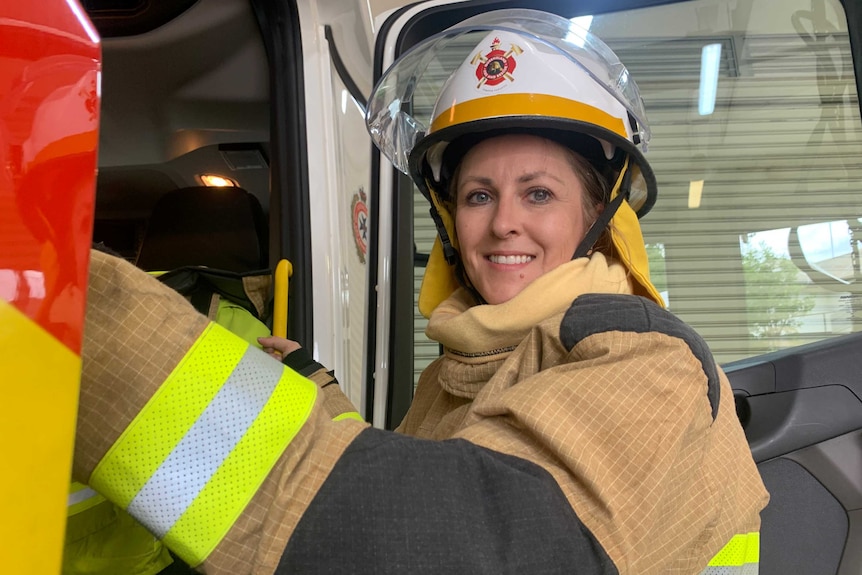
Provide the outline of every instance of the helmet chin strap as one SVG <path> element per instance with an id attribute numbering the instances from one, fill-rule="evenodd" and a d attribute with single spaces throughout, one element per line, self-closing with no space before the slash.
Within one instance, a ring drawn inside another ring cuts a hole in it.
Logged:
<path id="1" fill-rule="evenodd" d="M 486 304 L 487 302 L 471 283 L 467 277 L 462 261 L 457 251 L 452 244 L 449 234 L 444 224 L 437 205 L 438 198 L 430 191 L 431 203 L 430 214 L 435 224 L 447 264 L 455 268 L 455 278 L 462 287 L 469 291 L 478 305 Z"/>
<path id="2" fill-rule="evenodd" d="M 627 159 L 614 187 L 617 193 L 613 200 L 606 204 L 604 210 L 594 222 L 572 256 L 572 260 L 587 256 L 615 214 L 624 199 L 628 197 L 630 189 L 631 175 Z M 469 291 L 479 305 L 486 304 L 486 301 L 467 278 L 461 259 L 452 244 L 436 205 L 433 199 L 430 214 L 437 228 L 447 263 L 454 266 L 456 270 L 456 278 L 460 285 Z"/>
<path id="3" fill-rule="evenodd" d="M 438 211 L 436 205 L 432 204 L 430 210 L 430 214 L 434 222 L 437 229 L 439 238 L 440 238 L 445 260 L 450 265 L 455 265 L 459 260 L 457 252 L 452 245 L 448 232 Z"/>
<path id="4" fill-rule="evenodd" d="M 613 200 L 606 204 L 603 211 L 592 225 L 572 256 L 572 260 L 587 256 L 593 248 L 594 245 L 601 235 L 606 229 L 624 199 L 628 197 L 630 189 L 631 173 L 627 159 L 619 178 L 615 185 L 617 193 Z"/>
<path id="5" fill-rule="evenodd" d="M 437 227 L 445 259 L 447 263 L 455 268 L 455 278 L 462 287 L 469 291 L 478 305 L 482 305 L 488 303 L 468 279 L 461 259 L 458 253 L 452 245 L 448 233 L 436 208 L 437 207 L 431 206 L 431 215 Z"/>

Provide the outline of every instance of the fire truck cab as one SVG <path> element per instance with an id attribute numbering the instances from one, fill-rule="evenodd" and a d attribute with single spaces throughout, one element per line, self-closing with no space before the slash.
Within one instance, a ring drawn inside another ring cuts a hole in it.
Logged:
<path id="1" fill-rule="evenodd" d="M 858 0 L 424 0 L 171 0 L 41 0 L 0 6 L 0 236 L 0 432 L 8 457 L 0 487 L 0 542 L 5 548 L 2 571 L 32 574 L 59 573 L 77 395 L 89 249 L 97 241 L 149 272 L 201 264 L 235 273 L 273 273 L 281 259 L 290 262 L 286 333 L 332 370 L 363 418 L 380 428 L 394 429 L 409 406 L 418 375 L 441 351 L 427 337 L 415 300 L 436 230 L 420 192 L 374 148 L 364 125 L 373 84 L 397 57 L 424 39 L 474 14 L 502 8 L 536 8 L 576 19 L 615 50 L 641 87 L 653 134 L 648 158 L 658 177 L 658 202 L 642 223 L 652 278 L 670 310 L 700 332 L 733 383 L 739 418 L 772 499 L 763 514 L 761 573 L 842 574 L 862 572 L 862 311 L 862 117 L 859 100 L 862 71 L 862 3 Z M 431 72 L 408 104 L 417 118 L 431 116 L 431 87 L 446 79 Z M 469 37 L 432 58 L 462 58 L 478 38 Z"/>

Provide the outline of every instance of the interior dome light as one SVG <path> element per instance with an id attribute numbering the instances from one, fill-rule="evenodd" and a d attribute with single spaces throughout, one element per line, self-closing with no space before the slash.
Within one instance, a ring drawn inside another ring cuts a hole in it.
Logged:
<path id="1" fill-rule="evenodd" d="M 237 182 L 233 179 L 215 174 L 202 174 L 198 176 L 202 184 L 209 187 L 238 187 Z"/>

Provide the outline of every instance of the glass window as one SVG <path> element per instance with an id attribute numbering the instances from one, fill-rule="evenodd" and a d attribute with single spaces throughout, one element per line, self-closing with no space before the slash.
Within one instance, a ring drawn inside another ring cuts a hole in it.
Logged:
<path id="1" fill-rule="evenodd" d="M 615 51 L 640 86 L 654 135 L 647 156 L 657 175 L 660 193 L 654 209 L 641 221 L 651 261 L 651 274 L 671 310 L 704 336 L 719 362 L 724 363 L 857 330 L 862 310 L 855 281 L 859 274 L 858 242 L 862 201 L 858 188 L 862 177 L 862 126 L 845 14 L 838 0 L 815 0 L 805 3 L 776 0 L 699 0 L 609 14 L 596 14 L 589 27 Z M 415 243 L 419 252 L 429 251 L 435 234 L 424 198 L 415 193 Z M 438 352 L 438 347 L 424 341 L 424 321 L 417 313 L 414 330 L 416 375 Z M 419 87 L 418 106 L 434 104 L 422 95 L 435 90 Z M 415 268 L 417 291 L 424 270 Z"/>

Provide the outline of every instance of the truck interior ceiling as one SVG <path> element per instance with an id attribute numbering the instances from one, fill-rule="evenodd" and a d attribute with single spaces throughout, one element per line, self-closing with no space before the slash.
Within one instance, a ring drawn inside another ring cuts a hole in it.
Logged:
<path id="1" fill-rule="evenodd" d="M 182 265 L 215 265 L 198 250 L 206 242 L 210 251 L 230 250 L 238 234 L 251 233 L 261 241 L 256 257 L 230 265 L 234 272 L 268 267 L 269 160 L 270 154 L 268 65 L 260 30 L 248 3 L 192 1 L 166 3 L 85 1 L 84 6 L 103 38 L 102 100 L 94 241 L 101 242 L 136 264 L 143 253 L 142 267 L 168 269 Z M 229 217 L 237 202 L 245 204 L 247 217 Z M 170 197 L 180 189 L 190 192 L 181 205 Z"/>

